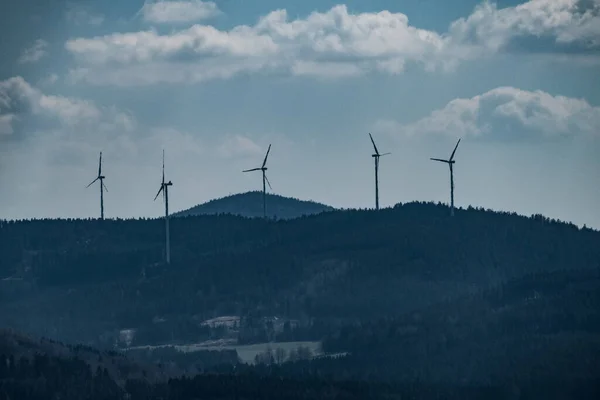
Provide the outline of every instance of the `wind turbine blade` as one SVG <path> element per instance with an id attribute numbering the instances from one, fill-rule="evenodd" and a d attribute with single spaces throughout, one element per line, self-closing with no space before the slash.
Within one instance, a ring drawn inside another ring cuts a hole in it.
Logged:
<path id="1" fill-rule="evenodd" d="M 105 184 L 102 182 L 103 189 L 107 192 L 108 192 L 108 190 Z"/>
<path id="2" fill-rule="evenodd" d="M 255 168 L 251 169 L 242 171 L 243 172 L 247 172 L 258 171 L 262 169 L 263 168 Z"/>
<path id="3" fill-rule="evenodd" d="M 390 155 L 391 153 L 392 152 L 389 152 L 385 153 L 379 155 L 381 156 Z"/>
<path id="4" fill-rule="evenodd" d="M 373 138 L 370 132 L 369 135 L 369 136 L 374 148 L 376 154 L 379 155 L 380 155 L 376 146 Z"/>
<path id="5" fill-rule="evenodd" d="M 461 140 L 462 139 L 459 139 L 453 151 L 449 160 L 450 161 L 452 161 L 456 152 L 457 149 Z"/>
<path id="6" fill-rule="evenodd" d="M 162 191 L 163 191 L 164 187 L 162 184 L 154 199 L 154 201 L 156 200 Z"/>
<path id="7" fill-rule="evenodd" d="M 437 158 L 429 158 L 432 160 L 441 162 L 448 163 L 448 160 L 445 160 Z"/>
<path id="8" fill-rule="evenodd" d="M 266 164 L 269 153 L 270 152 L 271 144 L 270 144 L 262 165 L 262 168 L 264 168 Z"/>
<path id="9" fill-rule="evenodd" d="M 163 155 L 162 172 L 162 183 L 164 186 L 165 180 L 165 152 L 163 148 Z"/>
<path id="10" fill-rule="evenodd" d="M 88 188 L 98 180 L 99 179 L 98 177 L 91 182 L 91 183 L 86 186 L 86 188 Z"/>
<path id="11" fill-rule="evenodd" d="M 267 176 L 266 175 L 265 173 L 265 179 L 270 189 L 273 190 L 273 189 L 269 181 Z"/>
<path id="12" fill-rule="evenodd" d="M 101 169 L 102 171 L 102 152 L 100 152 L 99 163 L 98 177 L 100 177 L 102 174 Z"/>

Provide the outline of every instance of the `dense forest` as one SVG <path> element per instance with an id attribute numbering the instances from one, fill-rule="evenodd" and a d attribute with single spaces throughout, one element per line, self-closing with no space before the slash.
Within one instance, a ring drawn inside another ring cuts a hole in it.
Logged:
<path id="1" fill-rule="evenodd" d="M 453 219 L 444 205 L 412 203 L 378 211 L 335 211 L 290 220 L 268 221 L 227 215 L 175 218 L 171 223 L 172 265 L 162 263 L 164 232 L 162 220 L 45 220 L 5 222 L 0 230 L 0 249 L 3 254 L 0 267 L 0 316 L 7 326 L 51 338 L 97 345 L 114 341 L 114 335 L 121 329 L 137 329 L 135 345 L 162 343 L 168 340 L 199 340 L 211 338 L 209 330 L 196 322 L 222 315 L 253 316 L 277 315 L 302 321 L 302 326 L 313 326 L 316 340 L 332 326 L 351 320 L 367 320 L 399 315 L 442 301 L 493 287 L 513 278 L 543 272 L 597 268 L 600 263 L 600 233 L 536 216 L 530 218 L 475 209 L 459 210 Z"/>
<path id="2" fill-rule="evenodd" d="M 428 203 L 409 203 L 378 211 L 360 210 L 337 210 L 291 219 L 261 219 L 222 214 L 174 218 L 171 224 L 172 264 L 163 263 L 164 224 L 162 220 L 59 220 L 3 221 L 0 227 L 0 316 L 3 326 L 60 341 L 110 349 L 126 347 L 134 365 L 160 365 L 159 370 L 148 369 L 150 377 L 171 376 L 171 381 L 140 378 L 140 368 L 136 376 L 118 377 L 106 366 L 111 379 L 132 398 L 186 398 L 188 391 L 203 391 L 208 382 L 224 391 L 212 393 L 213 398 L 269 398 L 276 387 L 291 398 L 354 398 L 345 387 L 362 381 L 372 398 L 395 398 L 420 381 L 418 394 L 437 387 L 441 398 L 451 398 L 462 390 L 495 390 L 503 395 L 516 385 L 524 399 L 541 382 L 558 384 L 564 396 L 580 387 L 586 394 L 595 387 L 600 357 L 600 232 L 536 216 L 529 217 L 472 208 L 458 210 L 451 218 L 445 205 Z M 297 351 L 257 355 L 254 366 L 241 365 L 235 351 L 180 353 L 174 346 L 152 351 L 131 350 L 146 345 L 178 345 L 211 341 L 242 344 L 308 341 L 320 341 L 324 356 Z M 81 388 L 105 376 L 95 366 L 82 379 Z M 206 322 L 225 316 L 231 326 L 214 326 Z M 299 381 L 313 390 L 311 395 L 294 392 Z M 265 384 L 260 394 L 251 391 Z M 129 381 L 129 390 L 124 390 L 123 381 Z M 41 354 L 57 357 L 45 349 Z"/>
<path id="3" fill-rule="evenodd" d="M 259 191 L 253 191 L 251 192 L 236 194 L 212 200 L 185 210 L 175 213 L 174 217 L 181 217 L 216 214 L 228 214 L 249 217 L 263 217 L 263 193 Z M 273 219 L 291 219 L 333 210 L 334 208 L 320 203 L 281 196 L 267 193 L 266 197 L 267 211 L 267 217 Z"/>
<path id="4" fill-rule="evenodd" d="M 348 379 L 337 379 L 321 371 L 322 365 L 319 360 L 253 367 L 242 365 L 227 367 L 191 377 L 183 375 L 172 377 L 147 375 L 145 368 L 126 368 L 119 362 L 123 357 L 113 352 L 100 352 L 89 348 L 69 347 L 53 342 L 54 346 L 69 350 L 53 354 L 43 352 L 39 347 L 40 343 L 11 332 L 0 332 L 0 398 L 26 400 L 59 399 L 66 400 L 87 399 L 160 400 L 212 399 L 216 400 L 251 399 L 261 400 L 276 399 L 358 399 L 424 399 L 570 399 L 596 399 L 600 393 L 600 381 L 596 378 L 580 379 L 576 381 L 528 380 L 514 379 L 501 384 L 447 383 L 435 383 L 419 381 L 406 382 L 386 382 L 374 380 Z M 22 353 L 22 346 L 10 347 L 6 342 L 26 342 L 29 353 Z M 96 355 L 94 359 L 84 359 L 81 352 Z"/>

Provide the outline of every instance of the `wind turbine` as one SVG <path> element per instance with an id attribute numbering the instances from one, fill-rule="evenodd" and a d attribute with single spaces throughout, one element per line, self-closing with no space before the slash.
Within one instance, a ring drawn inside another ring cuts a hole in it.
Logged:
<path id="1" fill-rule="evenodd" d="M 266 175 L 267 168 L 266 165 L 271 146 L 270 144 L 261 167 L 242 171 L 243 172 L 262 171 L 262 175 L 263 197 L 263 216 L 265 219 L 267 215 L 266 212 L 266 187 L 267 183 L 271 191 L 272 189 L 271 185 Z"/>
<path id="2" fill-rule="evenodd" d="M 168 192 L 168 187 L 173 185 L 171 181 L 165 182 L 165 154 L 163 149 L 162 181 L 159 190 L 154 199 L 154 202 L 162 192 L 165 205 L 165 217 L 166 239 L 166 263 L 170 265 L 170 232 L 169 225 Z"/>
<path id="3" fill-rule="evenodd" d="M 374 158 L 375 162 L 375 194 L 376 206 L 376 210 L 379 210 L 379 190 L 378 179 L 379 161 L 379 157 L 391 154 L 391 153 L 387 152 L 389 153 L 380 154 L 376 146 L 372 136 L 370 132 L 369 134 L 370 138 L 374 148 L 375 152 L 372 156 Z"/>
<path id="4" fill-rule="evenodd" d="M 431 160 L 446 163 L 449 165 L 450 173 L 451 200 L 451 216 L 454 216 L 454 190 L 453 167 L 454 162 L 455 164 L 454 158 L 455 154 L 461 140 L 462 139 L 459 139 L 449 159 L 447 160 L 435 158 L 431 158 Z"/>
<path id="5" fill-rule="evenodd" d="M 105 176 L 102 175 L 102 152 L 100 152 L 99 160 L 99 164 L 98 175 L 91 183 L 86 186 L 86 188 L 88 188 L 97 181 L 101 182 L 100 183 L 100 197 L 101 215 L 101 219 L 104 220 L 104 210 L 103 195 L 104 191 L 108 192 L 108 191 L 104 183 Z"/>

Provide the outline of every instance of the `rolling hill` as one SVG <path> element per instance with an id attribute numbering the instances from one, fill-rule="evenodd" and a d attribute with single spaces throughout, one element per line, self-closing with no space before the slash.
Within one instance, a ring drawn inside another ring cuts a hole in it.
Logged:
<path id="1" fill-rule="evenodd" d="M 226 215 L 211 215 L 172 219 L 172 265 L 162 265 L 163 227 L 161 220 L 42 220 L 5 223 L 0 231 L 0 250 L 3 256 L 0 266 L 0 319 L 8 326 L 39 335 L 66 341 L 112 346 L 121 329 L 136 329 L 135 345 L 209 339 L 211 334 L 198 322 L 223 315 L 247 316 L 246 322 L 267 316 L 277 316 L 304 321 L 304 334 L 292 340 L 317 340 L 341 321 L 375 319 L 403 314 L 452 298 L 478 292 L 526 275 L 564 270 L 586 270 L 600 266 L 600 233 L 538 216 L 526 217 L 477 209 L 458 210 L 455 218 L 449 218 L 447 207 L 428 203 L 411 203 L 379 211 L 335 211 L 289 220 L 269 221 Z M 246 340 L 260 340 L 262 333 Z"/>
<path id="2" fill-rule="evenodd" d="M 338 381 L 314 375 L 299 375 L 292 377 L 285 377 L 275 371 L 266 376 L 259 370 L 243 368 L 235 372 L 201 373 L 193 376 L 178 375 L 167 380 L 164 376 L 153 376 L 147 372 L 158 367 L 142 367 L 115 352 L 108 353 L 80 346 L 67 346 L 44 339 L 36 340 L 10 331 L 0 331 L 0 398 L 26 400 L 52 399 L 73 400 L 85 399 L 94 400 L 193 400 L 201 398 L 217 400 L 244 399 L 333 400 L 337 399 L 356 400 L 382 400 L 410 398 L 417 400 L 483 398 L 501 400 L 505 391 L 500 387 L 471 387 L 467 385 L 385 384 L 366 382 Z"/>
<path id="3" fill-rule="evenodd" d="M 233 195 L 209 201 L 191 208 L 174 214 L 173 216 L 178 217 L 221 214 L 228 214 L 249 217 L 263 217 L 263 192 L 255 191 Z M 291 219 L 333 210 L 334 208 L 323 204 L 311 201 L 306 201 L 273 194 L 267 194 L 266 198 L 267 208 L 267 215 L 269 218 L 282 219 Z"/>
<path id="4" fill-rule="evenodd" d="M 595 378 L 595 360 L 600 358 L 599 309 L 600 232 L 534 215 L 530 217 L 473 208 L 457 210 L 456 217 L 449 217 L 447 206 L 428 203 L 410 203 L 379 211 L 365 210 L 339 210 L 287 220 L 267 220 L 229 215 L 206 215 L 172 219 L 172 265 L 162 264 L 163 228 L 162 220 L 45 220 L 5 222 L 0 229 L 0 319 L 4 326 L 67 342 L 113 348 L 123 331 L 134 332 L 131 346 L 195 343 L 221 338 L 225 333 L 202 322 L 220 316 L 238 316 L 237 340 L 244 343 L 271 341 L 322 341 L 326 352 L 351 354 L 338 360 L 314 360 L 313 364 L 292 364 L 281 371 L 289 377 L 311 371 L 340 378 L 422 380 L 440 383 L 508 384 L 531 377 L 549 383 L 563 378 L 566 388 L 578 387 L 577 379 L 584 379 L 586 389 Z M 268 326 L 278 320 L 289 323 L 280 330 Z M 538 385 L 529 380 L 522 388 Z"/>

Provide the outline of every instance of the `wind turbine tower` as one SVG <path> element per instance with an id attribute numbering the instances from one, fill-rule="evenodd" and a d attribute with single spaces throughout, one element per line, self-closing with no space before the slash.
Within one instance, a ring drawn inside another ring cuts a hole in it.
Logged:
<path id="1" fill-rule="evenodd" d="M 454 157 L 457 149 L 461 140 L 462 139 L 459 139 L 449 159 L 447 160 L 435 158 L 431 158 L 431 160 L 446 163 L 449 165 L 450 175 L 451 200 L 450 206 L 451 208 L 451 216 L 454 216 L 454 187 L 453 170 L 453 166 L 455 162 Z"/>
<path id="2" fill-rule="evenodd" d="M 378 177 L 379 163 L 379 159 L 382 155 L 383 156 L 391 154 L 390 152 L 386 153 L 380 154 L 377 148 L 373 138 L 371 134 L 369 133 L 370 138 L 374 148 L 375 153 L 371 155 L 374 159 L 375 163 L 375 192 L 376 210 L 379 210 L 379 188 Z"/>
<path id="3" fill-rule="evenodd" d="M 101 182 L 100 183 L 100 200 L 101 216 L 101 220 L 104 220 L 104 210 L 103 195 L 104 191 L 108 192 L 108 191 L 104 183 L 105 176 L 102 175 L 102 152 L 100 152 L 99 160 L 99 164 L 98 175 L 91 183 L 86 186 L 86 188 L 88 188 L 97 181 Z"/>
<path id="4" fill-rule="evenodd" d="M 159 190 L 154 199 L 154 202 L 162 192 L 165 205 L 165 218 L 166 240 L 166 248 L 165 252 L 166 256 L 166 263 L 170 265 L 170 232 L 169 223 L 168 192 L 168 188 L 173 185 L 171 181 L 165 182 L 165 155 L 163 149 L 162 181 Z"/>
<path id="5" fill-rule="evenodd" d="M 266 187 L 267 183 L 271 191 L 272 189 L 271 185 L 266 175 L 267 168 L 266 165 L 271 146 L 270 144 L 261 167 L 251 169 L 242 171 L 243 172 L 262 171 L 262 176 L 263 198 L 263 216 L 265 219 L 267 215 L 266 212 Z"/>

